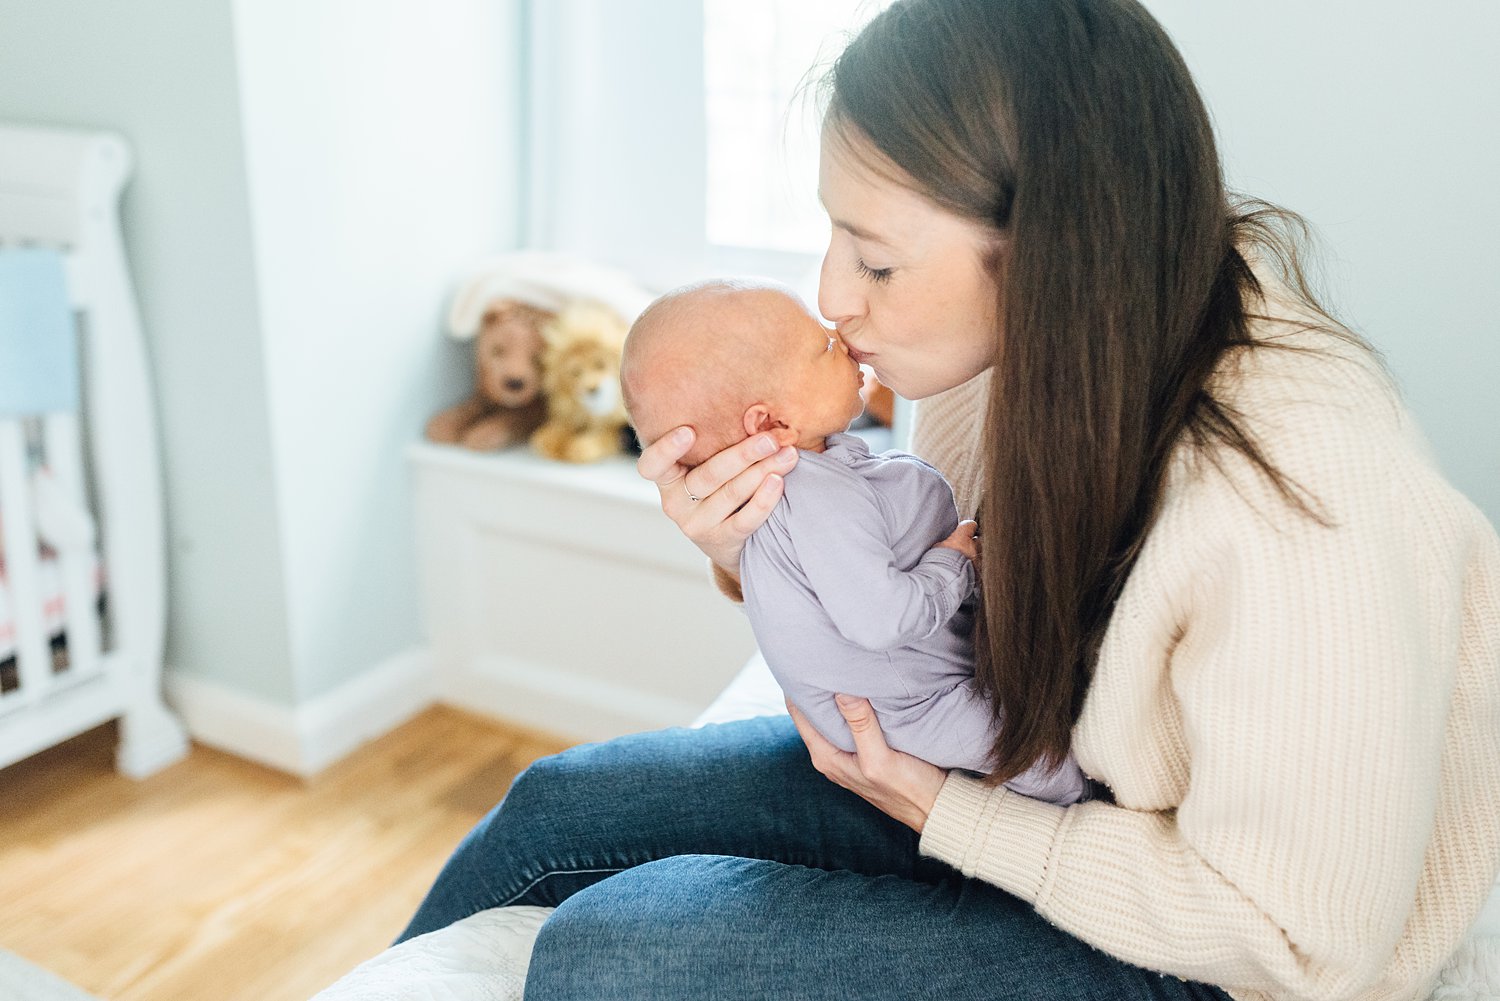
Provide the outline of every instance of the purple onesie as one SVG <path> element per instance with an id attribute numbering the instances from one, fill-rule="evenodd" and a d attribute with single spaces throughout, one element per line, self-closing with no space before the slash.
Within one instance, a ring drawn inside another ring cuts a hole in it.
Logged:
<path id="1" fill-rule="evenodd" d="M 833 744 L 853 752 L 852 736 L 832 697 L 837 691 L 870 699 L 889 745 L 940 766 L 986 772 L 995 726 L 989 702 L 975 689 L 972 646 L 974 571 L 969 559 L 954 549 L 932 548 L 955 530 L 959 520 L 951 488 L 936 469 L 910 454 L 893 450 L 873 456 L 861 438 L 844 433 L 829 435 L 824 453 L 803 451 L 785 480 L 783 497 L 764 524 L 746 542 L 740 566 L 746 610 L 765 659 L 785 694 Z M 1076 802 L 1084 795 L 1085 779 L 1071 756 L 1053 773 L 1037 765 L 1006 784 L 1016 792 L 1061 804 Z"/>

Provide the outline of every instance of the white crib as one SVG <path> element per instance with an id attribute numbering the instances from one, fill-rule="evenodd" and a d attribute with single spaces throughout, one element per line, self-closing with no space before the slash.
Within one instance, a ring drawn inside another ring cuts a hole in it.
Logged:
<path id="1" fill-rule="evenodd" d="M 128 275 L 118 221 L 118 198 L 132 166 L 128 147 L 120 137 L 105 133 L 0 125 L 0 253 L 17 248 L 51 248 L 62 252 L 67 289 L 78 334 L 83 405 L 80 412 L 14 414 L 0 399 L 0 516 L 14 660 L 0 696 L 0 766 L 5 766 L 113 718 L 121 719 L 116 765 L 123 774 L 141 778 L 186 755 L 186 733 L 160 699 L 165 611 L 164 534 L 156 424 L 140 322 Z M 58 579 L 60 594 L 49 623 L 43 577 Z M 105 613 L 100 616 L 95 574 L 102 558 Z M 67 658 L 54 657 L 54 634 L 60 630 Z"/>

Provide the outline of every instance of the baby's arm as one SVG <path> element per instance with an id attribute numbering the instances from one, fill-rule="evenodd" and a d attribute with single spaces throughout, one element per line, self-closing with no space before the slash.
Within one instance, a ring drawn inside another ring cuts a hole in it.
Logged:
<path id="1" fill-rule="evenodd" d="M 868 490 L 849 488 L 805 499 L 788 514 L 788 525 L 799 562 L 816 596 L 842 636 L 864 649 L 876 651 L 898 648 L 933 635 L 948 621 L 973 590 L 975 578 L 972 562 L 958 547 L 940 544 L 929 550 L 910 570 L 900 569 L 886 535 L 885 517 Z"/>

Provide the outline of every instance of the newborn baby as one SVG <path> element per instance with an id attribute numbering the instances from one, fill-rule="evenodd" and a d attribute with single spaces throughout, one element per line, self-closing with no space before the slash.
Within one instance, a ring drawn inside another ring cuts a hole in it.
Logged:
<path id="1" fill-rule="evenodd" d="M 744 547 L 740 568 L 746 611 L 766 661 L 790 701 L 834 744 L 852 753 L 854 741 L 832 695 L 844 693 L 869 699 L 889 745 L 943 767 L 987 772 L 997 724 L 973 677 L 973 565 L 965 554 L 953 492 L 938 471 L 914 456 L 894 450 L 875 455 L 846 428 L 862 412 L 862 374 L 835 333 L 824 327 L 797 298 L 779 286 L 715 280 L 679 289 L 658 299 L 638 319 L 626 339 L 621 375 L 627 409 L 643 445 L 682 425 L 692 426 L 697 438 L 682 462 L 690 466 L 753 434 L 772 430 L 802 450 L 797 466 L 786 475 L 782 499 Z M 1006 784 L 1023 794 L 1067 805 L 1083 797 L 1085 780 L 1071 757 L 1054 771 L 1038 765 Z"/>

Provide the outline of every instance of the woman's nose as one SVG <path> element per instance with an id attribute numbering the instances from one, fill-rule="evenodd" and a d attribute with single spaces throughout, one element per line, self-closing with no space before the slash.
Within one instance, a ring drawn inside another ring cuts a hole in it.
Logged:
<path id="1" fill-rule="evenodd" d="M 818 296 L 818 308 L 823 317 L 842 331 L 859 318 L 863 311 L 862 301 L 857 289 L 849 279 L 853 276 L 852 271 L 847 275 L 841 274 L 833 260 L 833 253 L 825 254 L 820 273 Z"/>

